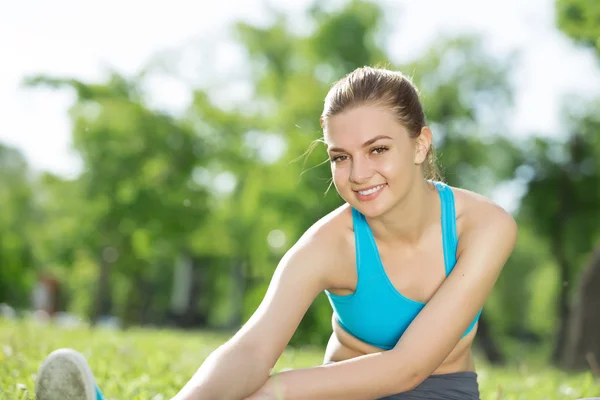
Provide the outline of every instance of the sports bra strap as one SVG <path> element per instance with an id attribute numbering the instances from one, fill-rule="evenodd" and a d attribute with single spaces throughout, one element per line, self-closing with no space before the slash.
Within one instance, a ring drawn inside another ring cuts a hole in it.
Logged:
<path id="1" fill-rule="evenodd" d="M 446 273 L 446 277 L 450 274 L 456 263 L 456 254 L 458 242 L 458 238 L 456 224 L 456 216 L 454 195 L 450 187 L 444 183 L 440 182 L 433 182 L 439 192 L 441 201 L 442 225 L 442 230 L 444 253 L 444 258 Z"/>
<path id="2" fill-rule="evenodd" d="M 352 206 L 353 227 L 354 231 L 356 265 L 358 280 L 358 285 L 365 281 L 372 279 L 373 277 L 381 275 L 382 269 L 375 260 L 379 260 L 379 254 L 372 232 L 364 215 Z"/>

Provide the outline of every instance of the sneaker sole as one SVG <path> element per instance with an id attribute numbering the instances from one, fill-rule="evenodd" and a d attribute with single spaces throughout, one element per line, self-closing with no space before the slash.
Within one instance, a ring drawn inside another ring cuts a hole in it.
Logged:
<path id="1" fill-rule="evenodd" d="M 75 351 L 70 349 L 60 349 L 51 353 L 44 361 L 40 367 L 36 381 L 36 400 L 96 400 L 96 390 L 94 377 L 86 360 L 82 355 Z"/>

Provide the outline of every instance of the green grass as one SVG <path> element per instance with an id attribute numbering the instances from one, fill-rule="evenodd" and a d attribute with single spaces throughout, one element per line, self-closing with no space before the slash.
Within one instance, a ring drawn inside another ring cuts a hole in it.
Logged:
<path id="1" fill-rule="evenodd" d="M 138 399 L 151 400 L 170 399 L 194 372 L 210 352 L 228 337 L 215 333 L 141 329 L 123 332 L 80 328 L 73 330 L 65 330 L 51 326 L 43 326 L 27 321 L 8 321 L 0 319 L 0 400 L 33 399 L 35 376 L 39 364 L 48 353 L 57 348 L 70 347 L 80 351 L 86 356 L 100 386 L 108 399 Z M 482 400 L 501 399 L 571 399 L 600 396 L 600 385 L 590 373 L 568 375 L 555 369 L 545 367 L 539 362 L 526 363 L 522 361 L 509 367 L 497 368 L 478 362 L 479 380 Z M 322 351 L 306 349 L 298 350 L 290 349 L 283 354 L 275 369 L 308 367 L 322 363 Z"/>

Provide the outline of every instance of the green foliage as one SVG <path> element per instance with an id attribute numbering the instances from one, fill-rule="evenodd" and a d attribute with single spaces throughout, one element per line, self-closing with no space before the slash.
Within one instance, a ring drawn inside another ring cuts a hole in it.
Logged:
<path id="1" fill-rule="evenodd" d="M 600 55 L 600 4 L 595 0 L 555 0 L 557 25 L 559 29 L 579 43 L 595 49 L 598 55 Z"/>
<path id="2" fill-rule="evenodd" d="M 104 86 L 98 84 L 90 85 L 75 80 L 46 77 L 35 77 L 28 80 L 27 84 L 74 88 L 79 99 L 70 112 L 74 123 L 73 142 L 84 164 L 84 172 L 73 184 L 56 180 L 48 182 L 49 194 L 43 202 L 48 209 L 57 208 L 71 216 L 72 225 L 66 237 L 75 236 L 75 241 L 61 243 L 63 252 L 72 256 L 58 260 L 51 258 L 57 254 L 48 254 L 48 261 L 57 263 L 65 268 L 73 268 L 73 252 L 84 251 L 89 259 L 95 259 L 103 269 L 114 263 L 113 269 L 119 272 L 109 278 L 116 287 L 118 279 L 124 279 L 119 286 L 126 288 L 126 298 L 134 304 L 141 302 L 147 285 L 154 286 L 152 292 L 168 291 L 171 287 L 156 278 L 165 275 L 160 271 L 180 252 L 186 250 L 185 240 L 205 218 L 207 209 L 207 189 L 194 183 L 192 173 L 207 149 L 203 140 L 190 129 L 172 118 L 147 109 L 140 101 L 136 83 L 114 73 Z M 57 212 L 48 214 L 49 235 L 56 234 Z M 63 188 L 74 185 L 67 209 L 63 208 Z M 131 306 L 120 307 L 123 316 L 128 320 Z M 102 298 L 111 297 L 111 293 L 98 293 Z"/>
<path id="3" fill-rule="evenodd" d="M 536 234 L 550 244 L 552 254 L 557 260 L 563 257 L 570 261 L 571 266 L 570 277 L 577 277 L 585 260 L 600 240 L 600 228 L 597 223 L 600 219 L 600 214 L 597 205 L 600 200 L 600 193 L 597 189 L 600 185 L 600 167 L 598 161 L 600 154 L 600 142 L 598 133 L 600 129 L 600 120 L 595 112 L 596 107 L 590 104 L 587 108 L 582 106 L 577 114 L 569 110 L 565 110 L 565 135 L 557 140 L 535 138 L 528 144 L 525 163 L 522 168 L 531 178 L 519 212 L 519 220 L 533 228 Z"/>
<path id="4" fill-rule="evenodd" d="M 26 298 L 26 290 L 31 287 L 35 268 L 34 254 L 32 244 L 22 239 L 34 230 L 34 222 L 37 212 L 34 201 L 35 194 L 32 189 L 30 172 L 26 162 L 19 150 L 0 144 L 0 202 L 2 209 L 0 216 L 0 302 L 23 302 Z M 20 279 L 12 279 L 17 276 Z"/>

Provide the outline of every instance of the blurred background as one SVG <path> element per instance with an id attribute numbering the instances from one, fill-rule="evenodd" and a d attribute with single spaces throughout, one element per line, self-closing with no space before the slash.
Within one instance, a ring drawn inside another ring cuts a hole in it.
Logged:
<path id="1" fill-rule="evenodd" d="M 91 2 L 35 0 L 0 4 L 0 111 L 0 308 L 7 319 L 30 313 L 65 323 L 87 323 L 123 328 L 145 326 L 235 331 L 259 304 L 280 257 L 312 223 L 342 202 L 330 185 L 330 172 L 324 147 L 307 150 L 322 134 L 318 123 L 326 92 L 333 81 L 362 65 L 384 66 L 409 74 L 420 89 L 428 121 L 432 125 L 445 182 L 488 195 L 513 214 L 520 226 L 519 242 L 483 312 L 476 347 L 489 362 L 503 364 L 535 352 L 561 368 L 598 370 L 600 354 L 600 260 L 600 4 L 595 0 L 466 0 L 328 1 L 290 0 L 285 3 L 250 0 L 143 2 L 138 0 Z M 331 331 L 329 304 L 322 294 L 310 309 L 291 342 L 295 346 L 324 345 Z"/>

